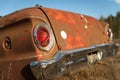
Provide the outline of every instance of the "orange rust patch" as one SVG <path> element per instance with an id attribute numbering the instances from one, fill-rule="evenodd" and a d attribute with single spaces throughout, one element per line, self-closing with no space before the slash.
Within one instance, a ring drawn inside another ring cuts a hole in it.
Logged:
<path id="1" fill-rule="evenodd" d="M 42 59 L 43 57 L 43 56 L 40 52 L 40 50 L 36 49 L 37 59 L 38 61 Z"/>
<path id="2" fill-rule="evenodd" d="M 85 45 L 85 43 L 83 42 L 81 37 L 80 36 L 76 36 L 74 37 L 70 35 L 69 35 L 67 39 L 66 40 L 66 44 L 67 42 L 66 47 L 68 49 L 72 49 L 82 47 L 86 46 Z"/>
<path id="3" fill-rule="evenodd" d="M 63 11 L 59 12 L 55 10 L 48 10 L 48 13 L 56 19 L 56 20 L 64 22 L 70 24 L 76 24 L 76 22 L 73 18 L 72 20 L 72 14 L 67 15 L 63 14 L 66 12 L 61 12 Z"/>

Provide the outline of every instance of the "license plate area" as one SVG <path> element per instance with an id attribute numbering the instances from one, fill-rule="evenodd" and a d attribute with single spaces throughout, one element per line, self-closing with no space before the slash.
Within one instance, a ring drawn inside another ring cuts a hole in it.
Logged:
<path id="1" fill-rule="evenodd" d="M 88 52 L 87 59 L 88 64 L 91 64 L 96 62 L 102 59 L 103 52 L 101 51 L 97 51 L 89 53 Z"/>

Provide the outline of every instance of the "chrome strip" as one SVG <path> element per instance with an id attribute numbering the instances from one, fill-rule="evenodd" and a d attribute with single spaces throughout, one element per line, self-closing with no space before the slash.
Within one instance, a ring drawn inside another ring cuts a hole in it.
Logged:
<path id="1" fill-rule="evenodd" d="M 31 62 L 30 66 L 34 66 L 38 64 L 40 64 L 42 68 L 45 68 L 49 65 L 57 62 L 63 57 L 66 55 L 71 55 L 72 57 L 72 54 L 76 54 L 74 53 L 88 50 L 90 50 L 94 49 L 105 46 L 110 46 L 114 44 L 115 43 L 105 43 L 107 44 L 93 45 L 90 47 L 86 48 L 82 48 L 74 50 L 68 51 L 60 51 L 56 54 L 52 60 L 42 60 L 38 62 L 39 61 L 35 62 Z M 81 58 L 77 61 L 79 62 L 85 60 L 85 58 Z M 65 64 L 69 64 L 73 62 L 68 62 Z"/>
<path id="2" fill-rule="evenodd" d="M 104 56 L 108 57 L 106 56 L 111 56 L 115 55 L 118 49 L 118 45 L 115 44 L 111 42 L 111 43 L 102 44 L 98 45 L 93 45 L 90 47 L 86 48 L 82 48 L 74 50 L 68 51 L 61 51 L 57 52 L 57 54 L 52 58 L 54 59 L 48 60 L 44 60 L 32 62 L 30 63 L 30 67 L 32 71 L 33 74 L 37 80 L 41 80 L 50 79 L 58 78 L 65 74 L 69 74 L 70 73 L 73 71 L 73 72 L 80 67 L 85 65 L 88 64 L 88 60 L 87 57 L 88 53 L 90 53 L 98 51 L 102 51 L 104 52 L 103 55 L 104 53 L 103 58 Z M 44 76 L 45 79 L 43 79 Z M 41 78 L 42 76 L 42 79 Z"/>

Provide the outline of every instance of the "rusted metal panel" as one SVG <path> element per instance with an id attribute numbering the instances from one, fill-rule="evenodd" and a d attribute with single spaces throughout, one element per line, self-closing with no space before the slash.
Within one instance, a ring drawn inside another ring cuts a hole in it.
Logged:
<path id="1" fill-rule="evenodd" d="M 38 53 L 37 55 L 41 55 L 40 54 L 42 53 L 47 56 L 43 57 L 46 59 L 53 56 L 55 53 L 57 49 L 57 47 L 54 51 L 53 53 L 52 51 L 50 55 L 49 52 L 46 52 L 42 51 L 42 52 L 37 48 L 36 47 L 33 40 L 33 30 L 35 26 L 43 20 L 47 22 L 49 25 L 49 23 L 46 17 L 42 11 L 37 7 L 35 7 L 33 8 L 26 9 L 19 11 L 18 11 L 2 18 L 0 20 L 0 26 L 2 26 L 4 27 L 1 27 L 0 32 L 0 39 L 1 37 L 0 41 L 1 47 L 0 45 L 0 50 L 3 55 L 6 55 L 8 53 L 10 54 L 9 58 L 5 58 L 7 59 L 23 59 L 31 57 L 35 56 L 36 56 L 36 55 L 36 54 L 31 54 L 31 56 L 30 55 L 29 53 L 33 52 Z M 11 41 L 12 48 L 8 51 L 6 51 L 3 47 L 3 41 L 4 41 L 6 37 L 10 37 Z M 16 57 L 12 56 L 12 55 L 16 55 Z M 56 42 L 54 43 L 55 45 L 56 47 Z M 22 54 L 23 56 L 23 57 L 21 56 Z M 11 58 L 10 57 L 11 55 Z"/>
<path id="2" fill-rule="evenodd" d="M 49 24 L 48 20 L 45 15 L 38 7 L 33 7 L 35 8 L 30 8 L 18 11 L 14 13 L 8 15 L 0 19 L 0 79 L 5 80 L 22 80 L 27 77 L 27 79 L 31 80 L 33 79 L 27 76 L 31 76 L 26 74 L 28 73 L 23 71 L 25 70 L 26 70 L 26 67 L 30 62 L 34 61 L 38 61 L 42 59 L 47 59 L 45 60 L 52 58 L 58 50 L 57 47 L 56 42 L 54 42 L 54 46 L 52 48 L 49 52 L 47 51 L 43 51 L 37 48 L 34 42 L 33 37 L 33 30 L 36 25 L 42 21 L 46 21 Z M 10 40 L 11 41 L 6 43 L 9 43 L 6 45 L 11 45 L 9 49 L 6 48 L 4 42 L 6 42 L 6 38 L 9 38 Z M 22 71 L 24 72 L 22 74 L 21 71 Z M 29 66 L 27 67 L 28 69 L 29 67 Z"/>
<path id="3" fill-rule="evenodd" d="M 32 74 L 32 73 L 29 68 L 29 64 L 27 63 L 29 63 L 36 60 L 37 59 L 30 58 L 28 59 L 21 60 L 7 61 L 0 61 L 0 80 L 25 80 L 29 79 L 30 80 L 34 80 L 35 79 Z"/>
<path id="4" fill-rule="evenodd" d="M 46 66 L 53 65 L 59 68 L 55 69 L 58 70 L 62 68 L 62 66 L 58 67 L 57 63 L 61 62 L 61 65 L 65 65 L 65 64 L 69 65 L 68 63 L 72 61 L 74 62 L 75 61 L 77 62 L 83 60 L 87 60 L 87 55 L 88 53 L 97 52 L 98 54 L 99 50 L 100 50 L 106 53 L 106 48 L 112 49 L 111 50 L 111 55 L 116 55 L 112 53 L 115 51 L 113 50 L 117 51 L 118 46 L 113 43 L 111 43 L 109 38 L 107 34 L 106 35 L 105 27 L 97 20 L 89 16 L 74 13 L 52 9 L 40 7 L 34 7 L 32 8 L 24 9 L 8 15 L 4 17 L 0 18 L 0 79 L 3 80 L 22 80 L 24 79 L 29 80 L 33 80 L 35 79 L 33 75 L 31 71 L 32 67 L 37 70 L 39 69 L 33 66 L 36 66 L 32 64 L 37 63 L 33 61 L 36 61 L 41 64 L 36 64 L 38 65 L 40 70 L 42 70 L 41 65 Z M 51 49 L 49 51 L 45 51 L 41 49 L 38 48 L 35 43 L 34 37 L 34 33 L 35 27 L 41 22 L 45 22 L 50 27 L 53 32 L 55 40 L 53 45 Z M 40 73 L 43 75 L 44 72 L 35 72 L 36 73 Z M 49 75 L 44 75 L 49 78 L 51 76 Z M 51 72 L 54 67 L 51 67 Z M 55 76 L 56 74 L 60 72 L 56 72 L 55 71 Z M 38 79 L 41 76 L 37 75 Z M 81 55 L 81 52 L 85 52 L 83 53 Z M 66 60 L 67 61 L 62 61 L 62 60 Z"/>
<path id="5" fill-rule="evenodd" d="M 30 34 L 31 32 L 30 27 L 32 27 L 31 21 L 29 20 L 22 20 L 22 21 L 14 23 L 15 24 L 8 25 L 0 29 L 0 71 L 3 75 L 2 76 L 3 79 L 1 80 L 17 80 L 18 77 L 18 80 L 23 80 L 24 78 L 21 73 L 22 69 L 27 65 L 28 65 L 29 61 L 26 61 L 30 59 L 31 61 L 35 61 L 37 60 L 37 56 L 35 50 L 33 46 L 33 43 L 31 39 L 31 34 Z M 3 44 L 6 37 L 9 37 L 11 41 L 12 42 L 8 44 L 11 44 L 11 48 L 7 50 L 5 47 L 2 46 L 5 44 Z M 24 64 L 23 62 L 24 60 Z M 25 27 L 26 26 L 28 27 Z"/>
<path id="6" fill-rule="evenodd" d="M 67 50 L 79 48 L 88 47 L 95 44 L 96 45 L 103 43 L 107 43 L 108 41 L 108 39 L 103 29 L 103 26 L 95 19 L 91 17 L 84 15 L 80 14 L 76 14 L 71 12 L 62 11 L 53 9 L 43 8 L 46 13 L 48 16 L 51 22 L 55 32 L 55 34 L 57 38 L 58 43 L 61 49 L 63 50 Z"/>
<path id="7" fill-rule="evenodd" d="M 46 18 L 42 11 L 39 10 L 38 7 L 31 7 L 33 8 L 29 8 L 21 10 L 15 12 L 5 16 L 1 18 L 0 19 L 0 27 L 2 27 L 9 24 L 19 21 L 26 18 L 39 17 L 46 19 Z"/>

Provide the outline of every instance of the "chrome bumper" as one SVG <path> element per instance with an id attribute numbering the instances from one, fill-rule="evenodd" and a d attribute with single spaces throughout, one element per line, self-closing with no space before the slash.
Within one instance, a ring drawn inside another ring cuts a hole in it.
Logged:
<path id="1" fill-rule="evenodd" d="M 108 44 L 94 45 L 88 48 L 85 48 L 68 51 L 63 51 L 57 52 L 57 53 L 52 60 L 44 60 L 33 62 L 30 63 L 30 66 L 33 74 L 37 80 L 41 80 L 50 79 L 58 78 L 66 74 L 70 74 L 71 73 L 80 67 L 86 65 L 88 60 L 87 61 L 87 57 L 88 53 L 91 53 L 97 51 L 102 51 L 103 53 L 103 57 L 113 56 L 116 55 L 116 54 L 118 50 L 118 45 L 113 43 L 110 43 Z"/>

